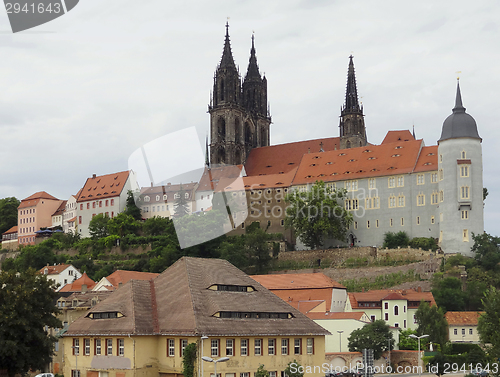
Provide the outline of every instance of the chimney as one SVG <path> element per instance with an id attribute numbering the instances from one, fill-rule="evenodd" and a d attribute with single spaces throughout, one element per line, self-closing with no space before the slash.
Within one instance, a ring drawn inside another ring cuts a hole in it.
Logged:
<path id="1" fill-rule="evenodd" d="M 96 174 L 93 174 L 92 177 L 94 180 L 96 178 Z"/>
<path id="2" fill-rule="evenodd" d="M 405 288 L 402 292 L 402 295 L 406 295 L 407 293 L 406 289 Z"/>
<path id="3" fill-rule="evenodd" d="M 417 292 L 420 293 L 422 292 L 422 290 L 421 286 L 418 286 L 417 288 Z"/>
<path id="4" fill-rule="evenodd" d="M 120 287 L 124 284 L 121 282 L 120 282 L 118 283 L 118 287 Z"/>
<path id="5" fill-rule="evenodd" d="M 82 293 L 86 293 L 87 291 L 87 286 L 86 284 L 82 284 L 81 291 Z"/>

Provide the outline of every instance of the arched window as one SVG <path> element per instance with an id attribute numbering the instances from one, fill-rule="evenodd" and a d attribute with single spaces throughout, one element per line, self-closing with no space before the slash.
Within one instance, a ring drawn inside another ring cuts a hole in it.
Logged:
<path id="1" fill-rule="evenodd" d="M 218 121 L 218 128 L 219 140 L 222 142 L 224 142 L 226 137 L 226 123 L 224 119 L 225 118 L 220 117 Z"/>
<path id="2" fill-rule="evenodd" d="M 241 142 L 241 137 L 240 122 L 239 118 L 236 118 L 234 123 L 235 129 L 235 141 L 237 144 Z"/>
<path id="3" fill-rule="evenodd" d="M 399 308 L 396 304 L 396 306 L 394 306 L 394 314 L 395 316 L 399 315 Z"/>
<path id="4" fill-rule="evenodd" d="M 220 100 L 223 101 L 224 101 L 224 79 L 221 79 L 220 84 Z"/>
<path id="5" fill-rule="evenodd" d="M 246 122 L 245 125 L 245 144 L 251 145 L 253 140 L 251 128 L 248 122 Z"/>

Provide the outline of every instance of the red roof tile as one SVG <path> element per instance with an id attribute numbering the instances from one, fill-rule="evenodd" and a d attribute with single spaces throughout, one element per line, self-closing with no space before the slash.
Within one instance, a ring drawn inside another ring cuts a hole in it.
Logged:
<path id="1" fill-rule="evenodd" d="M 129 171 L 124 171 L 116 173 L 99 176 L 88 178 L 77 199 L 77 202 L 82 202 L 104 198 L 115 197 L 120 195 L 129 176 Z"/>
<path id="2" fill-rule="evenodd" d="M 320 144 L 323 143 L 323 151 L 329 151 L 338 149 L 340 144 L 340 137 L 327 138 L 304 141 L 264 147 L 256 148 L 252 149 L 247 159 L 245 166 L 246 172 L 248 176 L 253 176 L 285 173 L 297 167 L 301 160 L 304 154 L 320 152 Z"/>
<path id="3" fill-rule="evenodd" d="M 205 167 L 204 171 L 196 191 L 214 191 L 218 184 L 221 179 L 227 179 L 240 177 L 243 173 L 244 176 L 244 169 L 243 165 L 231 165 L 227 166 L 223 166 L 213 167 L 209 169 Z"/>
<path id="4" fill-rule="evenodd" d="M 377 146 L 373 145 L 361 147 L 326 152 L 306 154 L 303 156 L 293 182 L 294 185 L 301 184 L 313 183 L 318 180 L 326 182 L 339 181 L 362 178 L 402 174 L 412 172 L 418 157 L 419 152 L 422 144 L 422 140 L 416 140 L 416 141 L 389 143 Z"/>
<path id="5" fill-rule="evenodd" d="M 464 312 L 447 312 L 445 315 L 446 321 L 447 319 L 449 325 L 462 325 L 477 326 L 479 317 L 485 312 L 466 311 Z"/>
<path id="6" fill-rule="evenodd" d="M 30 207 L 37 205 L 40 200 L 60 200 L 56 198 L 49 194 L 44 191 L 40 191 L 22 200 L 18 208 L 19 209 L 23 208 Z"/>
<path id="7" fill-rule="evenodd" d="M 120 284 L 124 284 L 131 280 L 150 280 L 155 278 L 160 274 L 156 273 L 142 272 L 135 271 L 121 270 L 117 270 L 105 278 L 114 286 L 112 287 L 118 288 Z"/>
<path id="8" fill-rule="evenodd" d="M 18 231 L 18 226 L 14 226 L 12 227 L 5 232 L 1 234 L 8 234 L 17 233 Z"/>
<path id="9" fill-rule="evenodd" d="M 72 265 L 68 264 L 59 264 L 57 265 L 48 265 L 44 267 L 42 267 L 39 271 L 39 273 L 44 274 L 45 274 L 45 269 L 49 270 L 48 271 L 47 275 L 50 275 L 59 274 L 66 269 Z"/>
<path id="10" fill-rule="evenodd" d="M 388 131 L 382 143 L 382 144 L 398 142 L 407 141 L 414 141 L 416 140 L 410 132 L 409 130 L 398 130 L 394 131 Z"/>
<path id="11" fill-rule="evenodd" d="M 56 211 L 51 216 L 62 215 L 65 209 L 65 208 L 67 201 L 68 200 L 63 200 L 60 205 Z"/>
<path id="12" fill-rule="evenodd" d="M 362 316 L 366 313 L 362 312 L 326 312 L 322 313 L 316 312 L 309 312 L 308 314 L 307 312 L 307 317 L 314 320 L 320 320 L 324 319 L 333 320 L 348 319 L 361 320 Z"/>
<path id="13" fill-rule="evenodd" d="M 87 285 L 87 290 L 91 290 L 95 285 L 94 281 L 88 277 L 88 276 L 84 271 L 83 275 L 72 283 L 67 284 L 60 289 L 59 292 L 76 292 L 81 291 L 84 284 Z"/>
<path id="14" fill-rule="evenodd" d="M 241 181 L 237 180 L 235 184 L 235 178 L 224 178 L 219 181 L 216 191 L 231 191 L 254 190 L 269 188 L 277 188 L 281 187 L 286 188 L 290 187 L 296 171 L 296 167 L 294 169 L 284 174 L 273 174 L 262 176 L 251 176 L 243 177 Z"/>
<path id="15" fill-rule="evenodd" d="M 431 171 L 438 170 L 438 159 L 437 152 L 438 146 L 433 146 L 423 147 L 420 153 L 420 155 L 414 169 L 414 172 L 418 172 Z"/>
<path id="16" fill-rule="evenodd" d="M 418 292 L 412 289 L 402 290 L 373 290 L 365 292 L 354 292 L 348 293 L 349 298 L 351 305 L 352 309 L 362 309 L 367 307 L 358 306 L 360 302 L 380 302 L 391 293 L 396 293 L 400 295 L 405 299 L 409 301 L 415 302 L 419 302 L 422 300 L 429 302 L 431 306 L 436 304 L 433 296 L 431 292 Z"/>
<path id="17" fill-rule="evenodd" d="M 347 289 L 345 287 L 322 273 L 294 273 L 290 274 L 279 274 L 257 275 L 250 276 L 268 289 L 272 290 L 295 289 L 333 288 Z"/>

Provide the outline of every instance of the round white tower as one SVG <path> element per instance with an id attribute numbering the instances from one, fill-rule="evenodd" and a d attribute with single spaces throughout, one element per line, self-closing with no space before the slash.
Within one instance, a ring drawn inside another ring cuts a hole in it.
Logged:
<path id="1" fill-rule="evenodd" d="M 473 117 L 466 113 L 462 103 L 460 88 L 457 82 L 456 102 L 451 115 L 447 117 L 443 124 L 441 137 L 438 142 L 438 173 L 440 202 L 438 208 L 438 217 L 440 233 L 439 238 L 441 248 L 446 253 L 459 253 L 472 257 L 471 248 L 473 244 L 472 234 L 484 233 L 483 202 L 482 157 L 481 139 L 478 133 L 476 123 Z"/>

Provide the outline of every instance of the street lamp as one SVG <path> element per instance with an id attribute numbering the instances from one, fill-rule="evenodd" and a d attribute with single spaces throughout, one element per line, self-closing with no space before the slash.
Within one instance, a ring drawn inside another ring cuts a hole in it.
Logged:
<path id="1" fill-rule="evenodd" d="M 342 352 L 341 348 L 343 347 L 341 347 L 342 343 L 341 345 L 342 335 L 343 331 L 336 330 L 338 331 L 336 332 L 339 333 L 340 346 L 339 349 L 340 347 L 340 352 Z"/>
<path id="2" fill-rule="evenodd" d="M 200 353 L 202 361 L 201 364 L 201 377 L 205 376 L 204 375 L 203 370 L 203 341 L 204 339 L 208 339 L 208 336 L 202 336 L 201 339 L 201 351 Z"/>
<path id="3" fill-rule="evenodd" d="M 417 336 L 413 334 L 412 334 L 408 337 L 414 338 L 418 340 L 418 363 L 419 377 L 421 376 L 421 370 L 420 363 L 421 365 L 420 344 L 420 339 L 425 338 L 430 336 L 428 335 Z"/>
<path id="4" fill-rule="evenodd" d="M 391 366 L 391 340 L 393 339 L 389 338 L 388 339 L 388 366 Z"/>
<path id="5" fill-rule="evenodd" d="M 229 357 L 224 357 L 220 358 L 217 360 L 215 360 L 209 357 L 204 356 L 203 355 L 202 360 L 209 362 L 213 362 L 214 364 L 214 371 L 215 377 L 217 377 L 217 363 L 220 362 L 224 362 L 229 360 Z"/>

